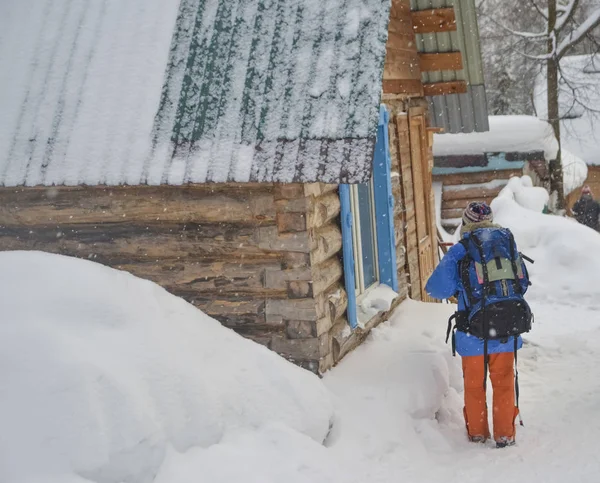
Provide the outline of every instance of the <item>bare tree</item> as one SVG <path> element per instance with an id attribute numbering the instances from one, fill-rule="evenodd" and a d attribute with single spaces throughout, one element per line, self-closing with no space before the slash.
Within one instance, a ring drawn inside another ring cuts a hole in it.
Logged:
<path id="1" fill-rule="evenodd" d="M 600 24 L 600 0 L 528 0 L 519 4 L 528 4 L 527 15 L 533 14 L 533 18 L 529 18 L 529 32 L 513 27 L 514 23 L 507 24 L 496 15 L 482 13 L 485 17 L 513 39 L 512 50 L 518 53 L 521 57 L 530 61 L 530 65 L 537 65 L 545 70 L 547 87 L 547 116 L 559 144 L 559 149 L 555 160 L 550 162 L 551 201 L 555 212 L 564 212 L 565 204 L 561 155 L 561 141 L 559 95 L 560 61 L 567 55 L 576 51 L 577 47 L 585 41 L 592 45 L 600 45 L 595 35 L 597 28 Z M 521 23 L 517 21 L 517 26 Z"/>

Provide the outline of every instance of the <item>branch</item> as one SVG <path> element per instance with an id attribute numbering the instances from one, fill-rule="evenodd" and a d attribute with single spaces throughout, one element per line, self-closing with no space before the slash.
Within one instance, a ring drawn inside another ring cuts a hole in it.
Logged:
<path id="1" fill-rule="evenodd" d="M 557 49 L 557 57 L 559 60 L 563 57 L 573 48 L 586 38 L 587 34 L 600 25 L 600 8 L 598 8 L 578 27 L 575 29 L 561 41 Z"/>
<path id="2" fill-rule="evenodd" d="M 568 23 L 572 20 L 578 8 L 580 0 L 570 0 L 569 4 L 565 6 L 560 8 L 561 15 L 555 27 L 555 30 L 557 33 L 563 30 Z"/>
<path id="3" fill-rule="evenodd" d="M 547 9 L 543 9 L 534 1 L 536 0 L 529 0 L 529 1 L 531 4 L 542 17 L 546 20 L 548 20 L 548 16 Z"/>
<path id="4" fill-rule="evenodd" d="M 496 20 L 489 15 L 482 13 L 481 16 L 486 18 L 494 24 L 506 31 L 512 35 L 522 38 L 526 39 L 537 40 L 545 40 L 549 37 L 547 32 L 532 33 L 530 32 L 522 32 L 513 30 L 507 27 Z"/>

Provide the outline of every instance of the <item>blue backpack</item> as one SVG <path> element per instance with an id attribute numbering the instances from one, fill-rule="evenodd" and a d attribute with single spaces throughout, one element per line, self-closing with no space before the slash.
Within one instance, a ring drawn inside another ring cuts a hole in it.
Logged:
<path id="1" fill-rule="evenodd" d="M 484 340 L 484 371 L 483 388 L 487 387 L 488 355 L 488 340 L 497 340 L 507 342 L 512 337 L 514 341 L 516 407 L 518 407 L 519 393 L 517 362 L 518 335 L 531 331 L 533 315 L 524 295 L 530 284 L 528 273 L 523 259 L 534 262 L 518 252 L 513 235 L 507 228 L 481 228 L 473 231 L 460 241 L 467 253 L 459 265 L 459 273 L 464 290 L 466 310 L 455 313 L 449 321 L 446 342 L 452 330 L 452 320 L 455 320 L 455 329 L 472 335 Z M 452 349 L 455 354 L 455 338 L 452 332 Z"/>
<path id="2" fill-rule="evenodd" d="M 516 336 L 531 330 L 532 314 L 529 306 L 525 300 L 524 295 L 530 284 L 528 273 L 521 254 L 517 250 L 513 235 L 507 228 L 480 228 L 470 233 L 460 241 L 467 253 L 459 265 L 459 273 L 464 290 L 466 311 L 455 313 L 456 329 L 468 333 L 485 341 L 494 340 L 508 341 L 509 338 L 514 337 L 516 346 Z"/>

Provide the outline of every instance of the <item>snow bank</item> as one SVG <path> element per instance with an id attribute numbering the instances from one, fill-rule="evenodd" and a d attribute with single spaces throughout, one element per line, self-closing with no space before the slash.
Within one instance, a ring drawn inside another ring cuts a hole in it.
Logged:
<path id="1" fill-rule="evenodd" d="M 588 176 L 588 171 L 587 164 L 582 159 L 566 149 L 561 150 L 561 160 L 563 168 L 563 188 L 565 196 L 583 186 Z"/>
<path id="2" fill-rule="evenodd" d="M 82 478 L 101 483 L 152 482 L 166 455 L 180 454 L 193 448 L 209 450 L 214 444 L 225 444 L 229 434 L 278 425 L 302 441 L 311 438 L 318 447 L 328 433 L 332 410 L 328 393 L 317 377 L 287 362 L 264 347 L 240 337 L 190 305 L 152 283 L 88 261 L 36 252 L 0 252 L 2 311 L 0 331 L 0 482 L 77 482 Z M 262 440 L 268 442 L 268 433 L 263 433 Z"/>
<path id="3" fill-rule="evenodd" d="M 440 427 L 449 428 L 460 437 L 465 432 L 459 393 L 462 389 L 462 376 L 458 359 L 453 358 L 449 347 L 444 342 L 445 322 L 454 310 L 454 306 L 447 304 L 426 304 L 407 300 L 400 305 L 389 321 L 374 329 L 366 342 L 346 357 L 342 363 L 324 377 L 324 382 L 336 397 L 337 419 L 328 442 L 336 454 L 347 455 L 355 468 L 364 460 L 374 459 L 382 476 L 388 454 L 396 465 L 402 468 L 402 481 L 438 481 L 410 478 L 409 467 L 421 471 L 426 467 L 431 454 L 442 448 L 448 449 L 451 444 L 440 431 Z M 360 481 L 387 481 L 364 475 Z"/>
<path id="4" fill-rule="evenodd" d="M 388 286 L 384 284 L 381 284 L 367 293 L 360 300 L 358 317 L 359 315 L 359 322 L 365 323 L 380 312 L 384 312 L 390 310 L 393 301 L 398 297 L 398 293 Z"/>
<path id="5" fill-rule="evenodd" d="M 548 206 L 549 200 L 549 193 L 543 188 L 533 186 L 533 182 L 529 176 L 512 177 L 507 184 L 505 188 L 500 192 L 499 197 L 511 197 L 522 207 L 540 213 Z"/>
<path id="6" fill-rule="evenodd" d="M 520 250 L 537 262 L 528 266 L 533 284 L 529 295 L 536 301 L 562 302 L 577 305 L 586 305 L 600 310 L 600 300 L 597 295 L 597 288 L 600 284 L 600 235 L 593 230 L 578 223 L 573 219 L 543 214 L 521 206 L 508 188 L 491 203 L 496 222 L 512 230 Z"/>

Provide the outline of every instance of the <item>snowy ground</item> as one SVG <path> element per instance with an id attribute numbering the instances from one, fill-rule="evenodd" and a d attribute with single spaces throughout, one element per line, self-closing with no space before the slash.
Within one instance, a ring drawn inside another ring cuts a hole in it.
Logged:
<path id="1" fill-rule="evenodd" d="M 391 319 L 374 330 L 367 341 L 320 381 L 256 345 L 242 339 L 150 283 L 88 262 L 61 258 L 63 278 L 56 277 L 54 256 L 0 254 L 4 314 L 0 329 L 0 481 L 8 483 L 124 483 L 328 483 L 529 481 L 550 482 L 598 482 L 597 435 L 600 429 L 600 296 L 600 235 L 576 223 L 519 207 L 508 188 L 493 204 L 498 222 L 512 228 L 522 251 L 537 261 L 530 269 L 533 286 L 528 296 L 537 319 L 518 360 L 521 377 L 521 408 L 526 427 L 518 429 L 518 446 L 504 450 L 467 443 L 462 418 L 462 384 L 459 358 L 452 358 L 444 340 L 446 320 L 454 308 L 448 304 L 403 303 Z M 55 293 L 66 293 L 64 301 L 53 303 Z M 81 303 L 69 307 L 65 302 L 69 297 Z M 98 276 L 106 282 L 99 288 L 94 281 Z M 129 335 L 126 341 L 119 338 L 119 330 Z"/>

